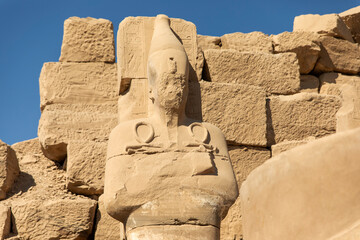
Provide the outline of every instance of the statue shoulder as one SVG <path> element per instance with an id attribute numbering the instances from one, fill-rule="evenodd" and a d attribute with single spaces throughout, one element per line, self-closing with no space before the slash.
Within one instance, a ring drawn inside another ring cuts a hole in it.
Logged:
<path id="1" fill-rule="evenodd" d="M 207 130 L 209 134 L 209 144 L 217 148 L 218 150 L 218 154 L 224 156 L 229 157 L 226 140 L 224 135 L 220 129 L 216 126 L 210 123 L 206 122 L 200 122 Z"/>
<path id="2" fill-rule="evenodd" d="M 140 142 L 147 143 L 150 139 L 154 137 L 154 129 L 149 118 L 145 118 L 143 119 L 137 119 L 124 122 L 118 124 L 111 132 L 109 137 L 108 148 L 108 153 L 107 151 L 108 158 L 116 155 L 125 154 L 127 151 L 127 147 L 132 145 L 142 143 Z M 145 128 L 146 134 L 143 136 L 141 133 L 139 136 L 139 129 Z"/>

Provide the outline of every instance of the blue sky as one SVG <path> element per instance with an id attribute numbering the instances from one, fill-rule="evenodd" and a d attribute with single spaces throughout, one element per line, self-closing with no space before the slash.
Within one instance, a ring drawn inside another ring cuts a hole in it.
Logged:
<path id="1" fill-rule="evenodd" d="M 291 31 L 294 17 L 299 15 L 312 13 L 316 14 L 339 13 L 356 6 L 360 5 L 360 0 L 259 0 L 255 1 L 245 0 L 232 1 L 228 0 L 216 1 L 209 0 L 205 1 L 191 0 L 172 1 L 150 0 L 145 1 L 131 0 L 124 1 L 118 0 L 29 0 L 0 0 L 0 139 L 9 144 L 33 138 L 37 136 L 38 121 L 40 117 L 39 88 L 38 80 L 43 62 L 55 62 L 59 60 L 62 38 L 64 20 L 71 16 L 103 18 L 111 20 L 114 25 L 115 35 L 120 21 L 128 16 L 154 16 L 162 12 L 170 17 L 183 18 L 196 24 L 198 34 L 220 36 L 226 33 L 261 31 L 268 34 L 276 34 L 286 31 Z"/>

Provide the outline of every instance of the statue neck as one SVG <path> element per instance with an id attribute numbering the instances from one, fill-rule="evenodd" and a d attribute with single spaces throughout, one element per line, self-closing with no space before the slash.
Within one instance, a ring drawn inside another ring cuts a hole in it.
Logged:
<path id="1" fill-rule="evenodd" d="M 161 122 L 162 125 L 166 127 L 168 134 L 169 140 L 172 144 L 177 142 L 178 130 L 178 126 L 183 124 L 184 123 L 186 118 L 185 111 L 185 106 L 180 105 L 182 106 L 178 109 L 174 109 L 161 107 L 159 106 L 155 106 L 155 113 L 159 118 Z"/>

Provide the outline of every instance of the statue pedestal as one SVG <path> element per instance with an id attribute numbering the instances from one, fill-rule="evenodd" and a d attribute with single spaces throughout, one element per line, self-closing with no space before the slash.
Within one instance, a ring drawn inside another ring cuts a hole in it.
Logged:
<path id="1" fill-rule="evenodd" d="M 136 240 L 140 239 L 145 240 L 170 240 L 168 239 L 175 240 L 216 240 L 220 239 L 220 233 L 219 228 L 210 225 L 204 226 L 185 224 L 181 225 L 169 225 L 147 226 L 135 228 L 127 232 L 127 240 Z"/>

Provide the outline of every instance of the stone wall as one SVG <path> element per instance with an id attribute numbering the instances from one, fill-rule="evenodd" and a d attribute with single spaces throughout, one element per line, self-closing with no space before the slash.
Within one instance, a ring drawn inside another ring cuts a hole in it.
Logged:
<path id="1" fill-rule="evenodd" d="M 294 147 L 339 131 L 360 126 L 360 66 L 359 31 L 360 8 L 339 14 L 298 16 L 294 22 L 294 31 L 268 36 L 259 32 L 226 34 L 220 37 L 196 35 L 196 28 L 192 23 L 172 18 L 172 26 L 180 38 L 189 39 L 186 46 L 191 65 L 188 102 L 186 112 L 189 117 L 212 123 L 220 128 L 225 135 L 239 188 L 250 172 L 271 157 Z M 136 117 L 147 116 L 147 96 L 146 73 L 140 66 L 135 79 L 130 82 L 127 76 L 135 68 L 121 69 L 122 62 L 133 61 L 127 54 L 140 55 L 140 63 L 146 62 L 146 56 L 133 50 L 125 45 L 131 40 L 123 38 L 118 43 L 118 63 L 115 63 L 115 52 L 113 28 L 111 21 L 100 19 L 71 17 L 65 21 L 63 42 L 60 61 L 44 64 L 40 76 L 41 118 L 39 122 L 38 138 L 8 146 L 1 142 L 0 163 L 5 169 L 1 189 L 5 199 L 1 201 L 0 233 L 1 238 L 26 239 L 120 239 L 124 237 L 123 226 L 107 215 L 102 202 L 103 182 L 108 135 L 117 122 Z M 236 201 L 221 224 L 221 240 L 242 240 L 242 226 L 240 202 Z M 121 37 L 121 30 L 135 22 L 152 25 L 151 18 L 130 18 L 118 28 Z M 126 98 L 118 94 L 124 91 L 130 92 Z M 149 37 L 145 31 L 143 35 L 145 43 Z M 118 83 L 118 73 L 121 77 Z"/>

